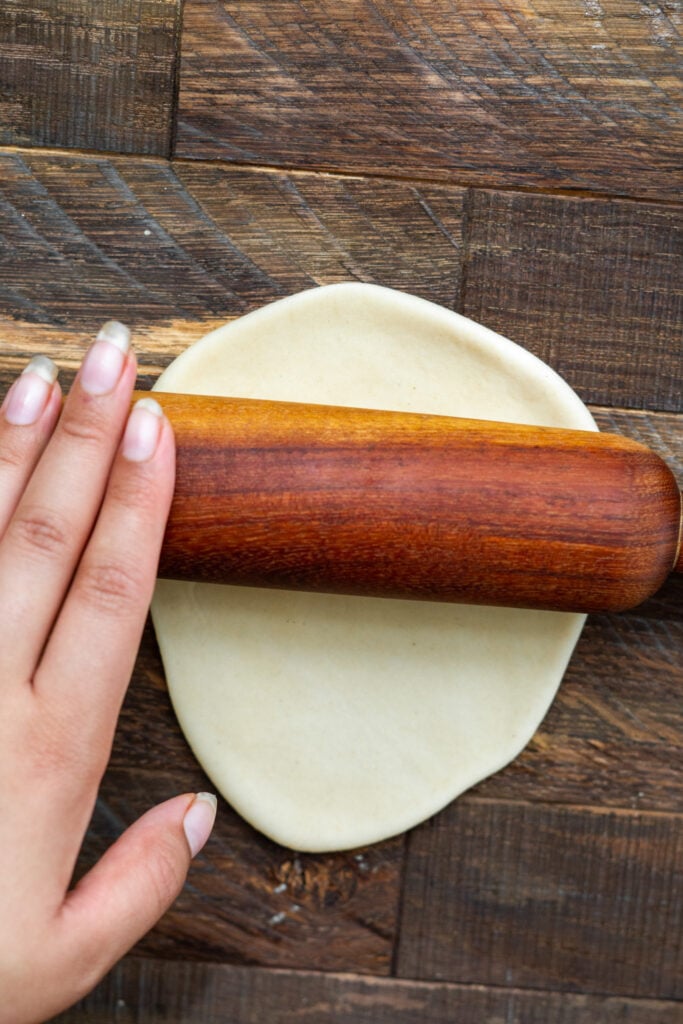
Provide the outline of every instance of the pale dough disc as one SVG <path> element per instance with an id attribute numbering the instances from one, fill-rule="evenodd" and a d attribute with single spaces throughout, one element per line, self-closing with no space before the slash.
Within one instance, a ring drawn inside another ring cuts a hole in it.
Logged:
<path id="1" fill-rule="evenodd" d="M 397 834 L 436 812 L 465 789 L 509 763 L 529 741 L 552 700 L 585 619 L 581 615 L 323 595 L 159 581 L 153 604 L 153 616 L 174 707 L 187 740 L 216 787 L 249 822 L 279 843 L 298 850 L 323 851 L 353 848 Z M 281 300 L 209 334 L 176 359 L 157 382 L 160 390 L 397 409 L 591 429 L 596 424 L 581 401 L 552 370 L 520 347 L 469 320 L 418 298 L 375 286 L 351 283 L 318 288 Z"/>

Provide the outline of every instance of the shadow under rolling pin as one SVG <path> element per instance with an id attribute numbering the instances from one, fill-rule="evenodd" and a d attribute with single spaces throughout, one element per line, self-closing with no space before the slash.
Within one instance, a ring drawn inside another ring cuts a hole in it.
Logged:
<path id="1" fill-rule="evenodd" d="M 632 608 L 656 592 L 672 571 L 683 572 L 681 550 L 681 495 L 672 472 L 658 455 L 636 442 L 611 434 L 515 425 L 440 416 L 154 392 L 174 427 L 178 451 L 176 489 L 161 556 L 159 576 L 175 579 L 337 593 L 589 612 Z"/>

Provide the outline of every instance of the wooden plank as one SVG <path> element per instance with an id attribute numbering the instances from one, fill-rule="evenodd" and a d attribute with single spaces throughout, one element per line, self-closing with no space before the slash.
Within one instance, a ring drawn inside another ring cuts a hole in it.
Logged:
<path id="1" fill-rule="evenodd" d="M 355 0 L 341 4 L 328 0 L 306 5 L 290 0 L 268 5 L 256 0 L 186 0 L 183 32 L 177 155 L 247 163 L 420 176 L 471 184 L 539 186 L 668 198 L 681 192 L 681 56 L 677 17 L 672 7 L 610 0 L 542 0 L 532 5 L 520 0 Z"/>
<path id="2" fill-rule="evenodd" d="M 272 278 L 281 283 L 279 294 L 288 294 L 302 288 L 351 280 L 368 281 L 407 291 L 450 308 L 460 301 L 465 189 L 335 177 L 331 175 L 247 173 L 225 175 L 225 168 L 174 162 L 175 175 L 209 223 L 229 236 L 245 262 L 273 266 Z M 263 301 L 263 290 L 257 297 Z"/>
<path id="3" fill-rule="evenodd" d="M 56 146 L 168 155 L 171 141 L 177 57 L 180 29 L 180 0 L 100 0 L 96 5 L 86 0 L 6 0 L 0 7 L 0 145 Z"/>
<path id="4" fill-rule="evenodd" d="M 0 317 L 3 325 L 2 344 L 8 367 L 15 371 L 37 347 L 55 355 L 62 365 L 74 366 L 99 323 L 113 317 L 129 322 L 136 332 L 136 344 L 144 370 L 155 370 L 211 328 L 278 297 L 324 283 L 356 279 L 407 289 L 441 304 L 452 305 L 460 292 L 462 190 L 420 189 L 402 184 L 240 172 L 225 169 L 171 166 L 165 162 L 27 153 L 0 153 Z"/>
<path id="5" fill-rule="evenodd" d="M 683 212 L 679 208 L 622 202 L 602 202 L 480 191 L 472 195 L 466 284 L 462 312 L 523 344 L 561 373 L 587 403 L 682 411 L 683 373 Z"/>
<path id="6" fill-rule="evenodd" d="M 316 856 L 286 850 L 257 833 L 221 800 L 214 832 L 204 852 L 193 862 L 188 882 L 174 906 L 136 948 L 139 953 L 169 960 L 206 960 L 283 967 L 346 970 L 382 975 L 389 973 L 395 936 L 404 842 L 403 836 L 377 844 L 366 850 Z M 104 778 L 93 817 L 77 867 L 78 876 L 94 863 L 124 828 L 154 804 L 181 792 L 213 789 L 187 749 L 181 756 L 168 752 L 153 770 L 109 768 Z M 139 722 L 141 746 L 148 733 L 147 722 Z"/>
<path id="7" fill-rule="evenodd" d="M 468 228 L 463 190 L 314 175 L 248 172 L 193 164 L 0 152 L 0 305 L 4 351 L 17 369 L 33 345 L 46 347 L 71 366 L 100 322 L 113 316 L 132 323 L 145 372 L 152 372 L 212 327 L 273 299 L 319 284 L 357 278 L 401 289 L 464 312 L 531 348 L 563 372 L 586 400 L 609 405 L 679 410 L 683 376 L 683 354 L 678 343 L 683 326 L 680 251 L 683 217 L 678 209 L 654 205 L 473 192 Z M 467 250 L 465 289 L 460 270 Z"/>
<path id="8" fill-rule="evenodd" d="M 666 461 L 679 483 L 679 487 L 683 488 L 683 449 L 681 445 L 681 433 L 682 427 L 680 415 L 672 415 L 634 411 L 626 411 L 616 408 L 607 408 L 593 407 L 592 412 L 600 430 L 622 434 L 654 450 Z"/>
<path id="9" fill-rule="evenodd" d="M 54 1020 L 54 1024 L 108 1024 L 112 1021 L 142 1024 L 227 1024 L 330 1024 L 447 1024 L 597 1024 L 682 1024 L 683 1011 L 680 1003 L 527 991 L 511 988 L 485 988 L 473 985 L 430 984 L 392 979 L 379 979 L 347 975 L 268 970 L 213 964 L 177 963 L 129 958 L 118 965 L 90 996 Z"/>
<path id="10" fill-rule="evenodd" d="M 492 801 L 464 797 L 412 835 L 407 857 L 397 974 L 412 978 L 588 992 L 637 997 L 681 999 L 683 995 L 683 816 Z"/>

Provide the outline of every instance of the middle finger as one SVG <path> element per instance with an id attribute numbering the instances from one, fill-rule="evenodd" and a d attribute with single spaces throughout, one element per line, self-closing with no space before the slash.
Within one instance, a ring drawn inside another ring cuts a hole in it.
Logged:
<path id="1" fill-rule="evenodd" d="M 30 680 L 96 518 L 129 407 L 136 371 L 135 359 L 129 352 L 129 332 L 122 324 L 106 324 L 87 354 L 75 381 L 56 430 L 21 499 L 0 544 L 0 619 L 3 634 L 0 645 L 0 674 L 26 681 Z"/>

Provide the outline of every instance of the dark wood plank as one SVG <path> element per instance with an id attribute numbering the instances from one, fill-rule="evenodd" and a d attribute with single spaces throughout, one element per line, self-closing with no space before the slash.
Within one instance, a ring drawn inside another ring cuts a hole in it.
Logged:
<path id="1" fill-rule="evenodd" d="M 87 0 L 8 0 L 0 6 L 0 144 L 66 147 L 168 155 L 171 143 L 177 56 L 180 28 L 180 0 L 100 0 L 95 5 Z"/>
<path id="2" fill-rule="evenodd" d="M 289 1024 L 493 1024 L 682 1024 L 683 1008 L 680 1003 L 527 991 L 509 987 L 489 989 L 474 985 L 433 984 L 347 975 L 249 969 L 215 964 L 175 963 L 130 958 L 122 962 L 86 999 L 54 1020 L 54 1024 L 108 1024 L 112 1021 L 145 1024 Z"/>
<path id="3" fill-rule="evenodd" d="M 611 0 L 549 0 L 532 6 L 519 0 L 379 0 L 341 4 L 326 0 L 306 5 L 294 0 L 268 4 L 255 0 L 188 0 L 185 5 L 177 153 L 192 158 L 213 158 L 248 163 L 422 176 L 475 184 L 528 185 L 664 197 L 681 194 L 681 141 L 680 37 L 674 9 L 656 4 L 627 6 Z"/>
<path id="4" fill-rule="evenodd" d="M 562 374 L 586 402 L 676 411 L 683 411 L 683 209 L 625 202 L 598 202 L 481 191 L 473 193 L 463 313 L 528 347 Z"/>
<path id="5" fill-rule="evenodd" d="M 404 837 L 377 844 L 366 850 L 316 856 L 286 850 L 257 833 L 221 800 L 215 829 L 205 850 L 193 863 L 187 885 L 172 908 L 136 948 L 139 953 L 169 960 L 202 960 L 328 970 L 353 970 L 369 974 L 388 975 L 396 932 Z M 178 793 L 213 789 L 188 750 L 180 757 L 169 751 L 153 770 L 108 768 L 77 868 L 78 876 L 96 861 L 122 830 L 152 805 Z M 142 722 L 142 733 L 147 736 L 147 723 Z"/>
<path id="6" fill-rule="evenodd" d="M 0 313 L 8 368 L 18 368 L 29 353 L 42 346 L 72 367 L 100 322 L 113 316 L 132 323 L 145 372 L 155 370 L 212 327 L 278 297 L 316 285 L 356 278 L 406 290 L 470 315 L 531 348 L 563 372 L 586 400 L 611 405 L 679 410 L 683 373 L 680 255 L 683 215 L 672 207 L 473 192 L 468 233 L 463 190 L 314 175 L 248 172 L 219 167 L 157 161 L 38 155 L 0 152 Z M 468 251 L 465 287 L 460 273 L 466 247 Z"/>
<path id="7" fill-rule="evenodd" d="M 466 796 L 412 834 L 407 860 L 397 973 L 403 977 L 673 999 L 683 998 L 683 816 L 480 800 Z"/>

